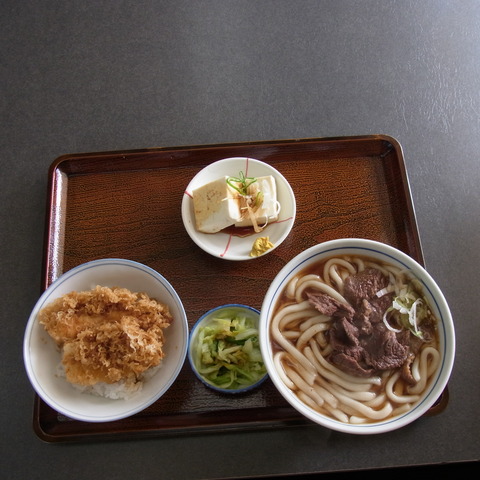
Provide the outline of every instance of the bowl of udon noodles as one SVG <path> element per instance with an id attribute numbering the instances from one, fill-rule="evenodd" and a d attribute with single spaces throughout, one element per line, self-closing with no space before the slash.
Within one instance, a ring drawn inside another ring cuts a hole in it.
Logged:
<path id="1" fill-rule="evenodd" d="M 329 429 L 352 434 L 378 434 L 401 428 L 418 419 L 434 406 L 445 390 L 453 367 L 455 352 L 455 335 L 452 316 L 444 296 L 435 281 L 418 262 L 392 246 L 371 240 L 348 238 L 324 242 L 305 250 L 284 266 L 274 279 L 263 301 L 260 322 L 260 343 L 263 358 L 270 378 L 280 393 L 294 408 L 308 419 Z"/>

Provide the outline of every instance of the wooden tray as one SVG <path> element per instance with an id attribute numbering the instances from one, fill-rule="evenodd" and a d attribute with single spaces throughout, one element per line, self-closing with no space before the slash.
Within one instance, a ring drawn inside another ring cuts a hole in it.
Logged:
<path id="1" fill-rule="evenodd" d="M 395 139 L 381 135 L 370 136 L 291 140 L 65 155 L 54 161 L 49 172 L 48 198 L 43 269 L 43 289 L 47 288 L 60 274 L 86 261 L 108 257 L 126 258 L 147 264 L 165 276 L 177 291 L 184 305 L 190 326 L 207 310 L 225 303 L 243 303 L 259 309 L 270 283 L 280 269 L 298 253 L 319 242 L 342 237 L 361 237 L 377 240 L 395 246 L 423 264 L 423 257 L 401 147 Z M 282 245 L 269 254 L 253 261 L 234 262 L 212 257 L 197 247 L 186 233 L 180 216 L 182 196 L 187 185 L 197 172 L 214 161 L 233 156 L 251 157 L 271 164 L 287 178 L 296 194 L 297 216 L 292 232 Z M 286 403 L 269 380 L 259 388 L 247 394 L 232 396 L 218 394 L 205 387 L 195 378 L 186 360 L 178 379 L 164 396 L 144 411 L 125 420 L 93 424 L 75 421 L 61 416 L 36 396 L 34 411 L 34 430 L 40 438 L 48 442 L 145 436 L 291 425 L 309 422 Z M 448 396 L 445 392 L 430 413 L 436 413 L 445 407 Z"/>

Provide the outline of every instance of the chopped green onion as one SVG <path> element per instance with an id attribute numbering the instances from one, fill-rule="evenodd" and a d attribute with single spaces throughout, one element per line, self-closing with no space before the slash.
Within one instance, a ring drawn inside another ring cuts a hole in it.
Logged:
<path id="1" fill-rule="evenodd" d="M 257 178 L 253 177 L 246 177 L 244 173 L 239 171 L 239 177 L 229 177 L 225 180 L 229 186 L 238 192 L 243 196 L 248 196 L 248 189 L 251 185 L 257 181 Z"/>
<path id="2" fill-rule="evenodd" d="M 398 295 L 394 297 L 392 304 L 386 311 L 383 318 L 384 323 L 388 329 L 395 332 L 399 332 L 403 329 L 409 329 L 416 337 L 423 338 L 423 334 L 420 328 L 421 322 L 428 316 L 427 303 L 423 300 L 415 289 L 413 283 L 409 282 L 408 284 L 402 286 L 398 291 Z M 394 328 L 389 321 L 393 314 L 400 328 Z"/>

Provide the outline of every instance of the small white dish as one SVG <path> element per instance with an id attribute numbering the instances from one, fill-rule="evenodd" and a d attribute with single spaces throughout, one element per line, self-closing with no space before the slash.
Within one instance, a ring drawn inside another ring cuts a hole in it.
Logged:
<path id="1" fill-rule="evenodd" d="M 80 265 L 63 274 L 48 287 L 40 297 L 30 315 L 24 337 L 23 351 L 25 368 L 31 384 L 43 401 L 58 412 L 72 419 L 89 422 L 107 422 L 128 417 L 145 409 L 161 397 L 170 387 L 177 377 L 185 361 L 188 339 L 188 325 L 186 315 L 181 301 L 174 289 L 166 279 L 153 269 L 137 262 L 123 259 L 100 259 Z M 40 310 L 50 302 L 70 292 L 90 290 L 98 285 L 111 287 L 116 286 L 126 288 L 134 292 L 145 292 L 160 302 L 168 305 L 174 320 L 165 331 L 165 341 L 164 350 L 166 354 L 158 371 L 150 378 L 144 381 L 143 389 L 127 399 L 111 399 L 80 392 L 56 373 L 61 360 L 61 352 L 53 340 L 38 321 L 37 316 Z"/>
<path id="2" fill-rule="evenodd" d="M 264 255 L 271 252 L 283 242 L 290 232 L 294 224 L 296 213 L 296 203 L 293 190 L 283 175 L 270 165 L 255 159 L 244 157 L 232 157 L 214 162 L 203 169 L 191 180 L 184 193 L 181 210 L 183 223 L 188 234 L 197 245 L 206 252 L 216 257 L 231 260 L 250 260 L 258 257 L 251 257 L 250 253 L 254 242 L 257 238 L 268 236 L 274 247 L 266 251 Z M 223 176 L 238 176 L 241 171 L 247 176 L 256 177 L 272 175 L 275 179 L 277 188 L 277 198 L 281 207 L 278 220 L 268 225 L 262 232 L 243 237 L 235 236 L 229 233 L 221 232 L 210 234 L 200 232 L 196 230 L 192 196 L 193 190 Z"/>

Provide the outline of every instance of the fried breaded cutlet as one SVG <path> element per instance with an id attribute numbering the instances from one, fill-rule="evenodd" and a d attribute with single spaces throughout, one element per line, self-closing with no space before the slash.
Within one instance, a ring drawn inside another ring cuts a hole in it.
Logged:
<path id="1" fill-rule="evenodd" d="M 39 314 L 39 321 L 63 351 L 62 362 L 67 380 L 75 385 L 89 386 L 102 382 L 110 384 L 123 380 L 127 386 L 136 384 L 149 368 L 159 365 L 163 358 L 164 330 L 170 325 L 173 319 L 167 306 L 151 298 L 146 293 L 134 293 L 124 288 L 98 286 L 90 291 L 72 292 L 57 299 L 42 309 Z"/>

